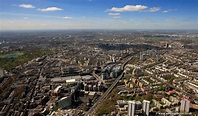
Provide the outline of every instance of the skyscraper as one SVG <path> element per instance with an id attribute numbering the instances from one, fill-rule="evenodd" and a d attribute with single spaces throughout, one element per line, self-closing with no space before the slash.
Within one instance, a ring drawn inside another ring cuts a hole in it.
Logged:
<path id="1" fill-rule="evenodd" d="M 180 111 L 189 112 L 190 102 L 188 99 L 184 98 L 181 100 L 181 102 Z"/>
<path id="2" fill-rule="evenodd" d="M 128 116 L 135 116 L 135 103 L 136 105 L 135 101 L 128 101 Z"/>
<path id="3" fill-rule="evenodd" d="M 143 101 L 143 106 L 142 111 L 143 109 L 143 114 L 146 114 L 144 115 L 149 116 L 150 105 L 150 101 L 144 100 Z"/>

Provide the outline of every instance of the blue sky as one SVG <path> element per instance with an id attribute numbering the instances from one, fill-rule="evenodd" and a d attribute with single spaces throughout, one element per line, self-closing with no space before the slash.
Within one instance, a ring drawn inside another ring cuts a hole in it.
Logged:
<path id="1" fill-rule="evenodd" d="M 198 0 L 0 0 L 0 30 L 20 30 L 51 29 L 198 29 Z"/>

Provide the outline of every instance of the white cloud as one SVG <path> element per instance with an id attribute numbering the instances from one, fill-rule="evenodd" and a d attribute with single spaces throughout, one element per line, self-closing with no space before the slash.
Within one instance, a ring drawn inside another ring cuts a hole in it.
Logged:
<path id="1" fill-rule="evenodd" d="M 110 9 L 107 9 L 107 11 L 116 12 L 134 12 L 143 10 L 149 7 L 141 5 L 127 5 L 125 6 L 120 8 L 114 7 Z"/>
<path id="2" fill-rule="evenodd" d="M 65 19 L 72 19 L 72 17 L 64 16 L 66 17 L 62 17 Z"/>
<path id="3" fill-rule="evenodd" d="M 120 13 L 108 13 L 109 16 L 112 16 L 112 18 L 121 18 Z"/>
<path id="4" fill-rule="evenodd" d="M 47 12 L 48 11 L 58 11 L 63 10 L 63 9 L 56 7 L 50 7 L 41 9 L 40 8 L 36 10 Z"/>
<path id="5" fill-rule="evenodd" d="M 108 13 L 108 15 L 113 16 L 119 16 L 121 14 L 119 13 Z"/>
<path id="6" fill-rule="evenodd" d="M 165 10 L 162 12 L 167 13 L 173 11 L 173 9 L 167 9 L 169 10 Z"/>
<path id="7" fill-rule="evenodd" d="M 30 19 L 27 17 L 22 18 L 25 20 Z"/>
<path id="8" fill-rule="evenodd" d="M 33 5 L 29 4 L 22 4 L 20 5 L 19 6 L 19 7 L 24 8 L 35 8 Z"/>
<path id="9" fill-rule="evenodd" d="M 154 8 L 150 8 L 149 11 L 150 12 L 156 12 L 160 10 L 160 8 L 158 7 L 152 7 Z"/>

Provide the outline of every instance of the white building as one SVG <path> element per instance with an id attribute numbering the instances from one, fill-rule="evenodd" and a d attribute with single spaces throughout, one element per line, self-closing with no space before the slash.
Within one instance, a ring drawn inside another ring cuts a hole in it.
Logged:
<path id="1" fill-rule="evenodd" d="M 181 102 L 180 111 L 189 112 L 190 105 L 190 101 L 187 99 L 185 98 L 181 100 Z"/>
<path id="2" fill-rule="evenodd" d="M 135 103 L 136 105 L 135 101 L 128 101 L 128 116 L 135 116 Z"/>
<path id="3" fill-rule="evenodd" d="M 143 101 L 143 106 L 142 111 L 143 109 L 143 114 L 146 114 L 146 116 L 149 116 L 150 106 L 150 101 L 144 100 Z"/>

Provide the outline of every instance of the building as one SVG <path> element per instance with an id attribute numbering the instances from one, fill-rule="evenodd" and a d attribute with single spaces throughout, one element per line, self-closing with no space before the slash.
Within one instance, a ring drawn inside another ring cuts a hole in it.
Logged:
<path id="1" fill-rule="evenodd" d="M 140 52 L 140 57 L 139 58 L 142 62 L 144 59 L 144 54 Z"/>
<path id="2" fill-rule="evenodd" d="M 128 102 L 123 100 L 117 100 L 117 107 L 119 111 L 119 112 L 123 112 L 127 111 L 128 106 Z"/>
<path id="3" fill-rule="evenodd" d="M 164 104 L 165 102 L 164 106 L 171 106 L 171 102 L 165 98 L 162 98 L 161 100 Z"/>
<path id="4" fill-rule="evenodd" d="M 155 106 L 159 109 L 161 109 L 162 105 L 163 104 L 161 104 L 157 101 L 153 99 L 154 100 L 152 100 Z"/>
<path id="5" fill-rule="evenodd" d="M 188 99 L 184 98 L 181 100 L 180 112 L 189 112 L 190 105 L 190 101 Z"/>
<path id="6" fill-rule="evenodd" d="M 171 96 L 170 95 L 169 100 L 172 101 L 172 105 L 174 105 L 179 103 L 179 100 L 175 97 Z"/>
<path id="7" fill-rule="evenodd" d="M 160 58 L 160 55 L 158 53 L 156 56 L 156 61 L 158 62 Z"/>
<path id="8" fill-rule="evenodd" d="M 128 116 L 135 116 L 135 108 L 136 102 L 134 101 L 128 101 Z"/>
<path id="9" fill-rule="evenodd" d="M 60 109 L 65 108 L 67 108 L 71 106 L 72 102 L 71 96 L 67 96 L 69 97 L 64 97 L 57 101 L 56 106 L 57 107 Z"/>
<path id="10" fill-rule="evenodd" d="M 142 106 L 143 114 L 146 114 L 144 115 L 149 116 L 150 106 L 150 101 L 144 100 L 143 101 L 143 108 Z"/>

